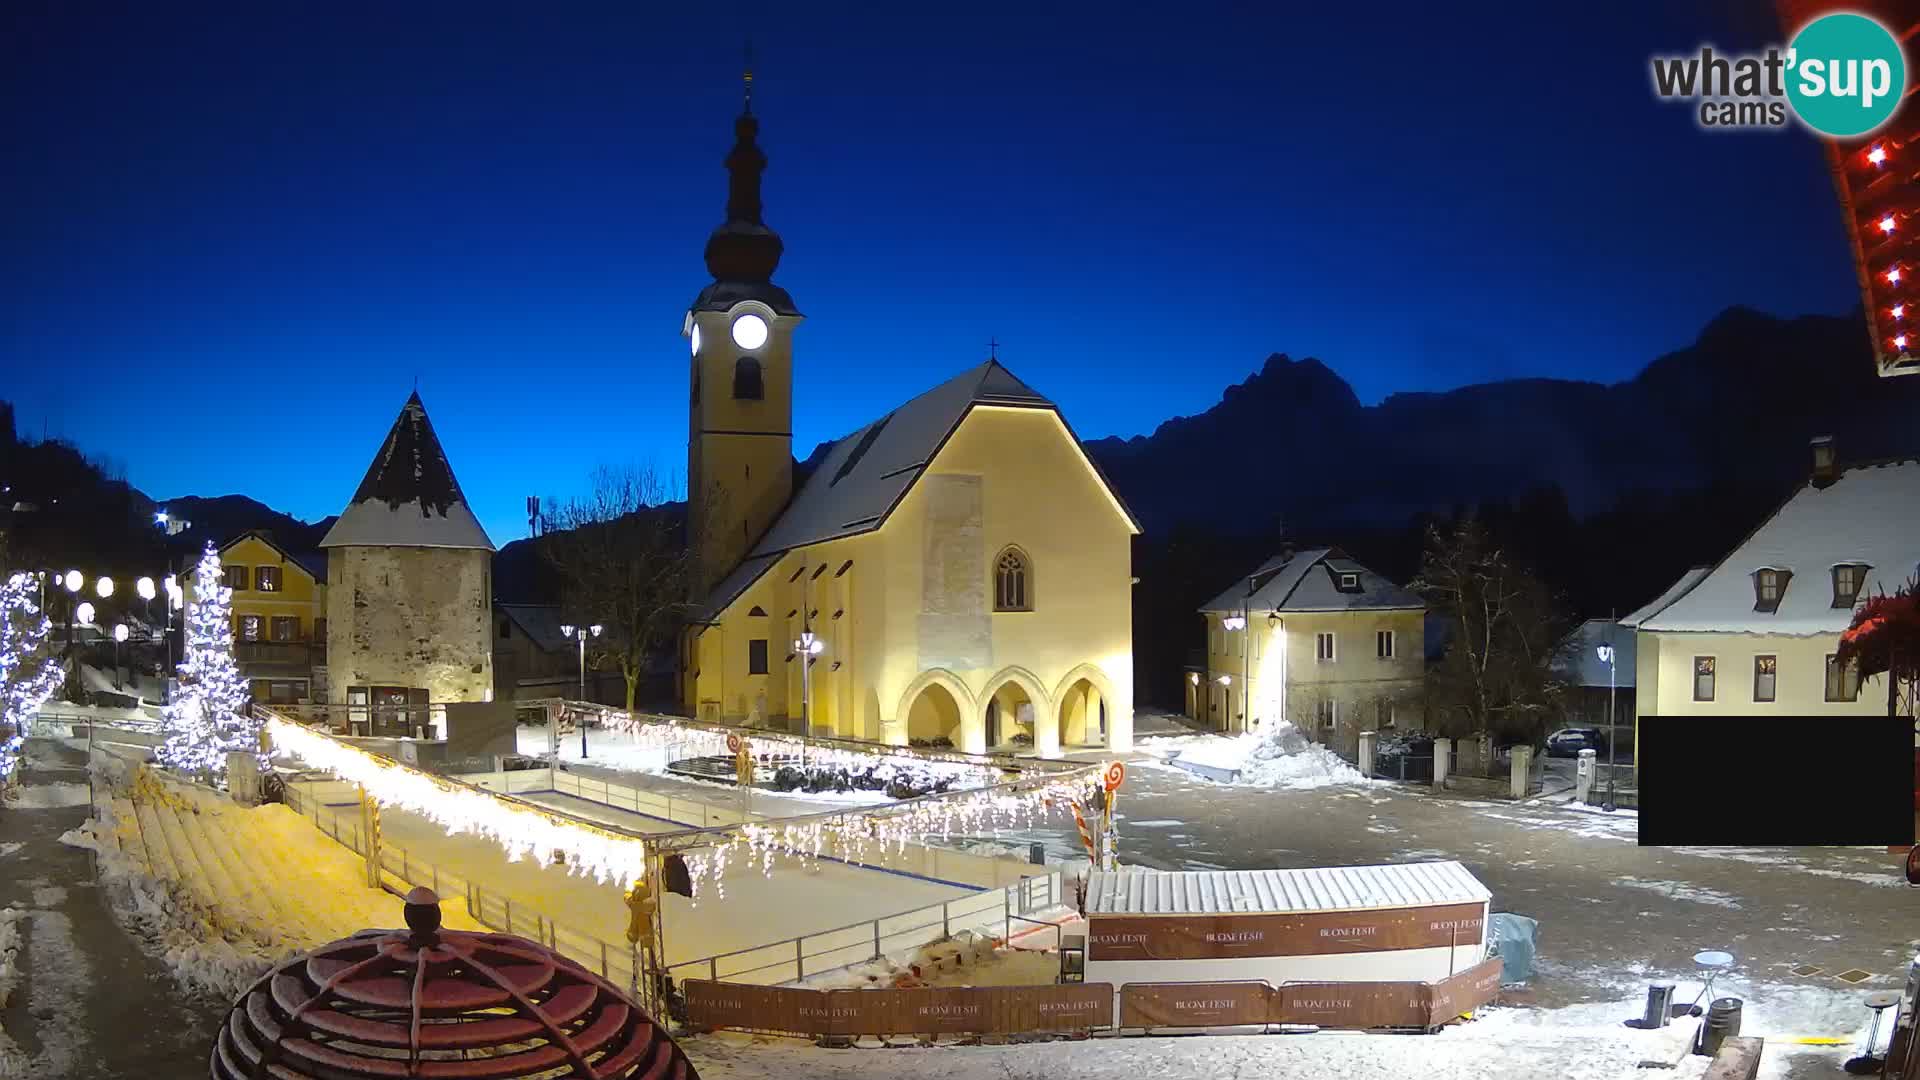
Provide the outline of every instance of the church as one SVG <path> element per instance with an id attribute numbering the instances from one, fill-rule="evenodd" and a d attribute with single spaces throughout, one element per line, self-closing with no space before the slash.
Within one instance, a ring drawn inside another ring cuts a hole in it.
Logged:
<path id="1" fill-rule="evenodd" d="M 993 358 L 959 372 L 834 443 L 797 488 L 792 447 L 795 334 L 804 319 L 790 294 L 772 281 L 784 244 L 762 218 L 761 177 L 766 165 L 749 99 L 725 164 L 731 179 L 725 220 L 706 243 L 705 260 L 713 280 L 697 297 L 682 326 L 691 351 L 688 470 L 691 612 L 680 655 L 682 707 L 699 719 L 901 744 L 1060 754 L 1086 748 L 1129 749 L 1132 742 L 1131 540 L 1140 525 L 1087 455 L 1056 405 Z"/>

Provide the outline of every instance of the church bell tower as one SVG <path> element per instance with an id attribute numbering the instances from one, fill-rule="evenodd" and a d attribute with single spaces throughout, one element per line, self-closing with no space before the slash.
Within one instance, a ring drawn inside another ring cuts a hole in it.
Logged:
<path id="1" fill-rule="evenodd" d="M 784 248 L 778 235 L 764 224 L 760 189 L 767 158 L 757 144 L 758 121 L 751 111 L 751 74 L 746 74 L 746 102 L 734 125 L 736 140 L 724 163 L 730 178 L 725 221 L 709 237 L 704 257 L 713 281 L 698 295 L 682 326 L 691 350 L 688 468 L 688 537 L 695 560 L 690 582 L 694 602 L 703 599 L 741 560 L 785 508 L 793 491 L 791 334 L 802 318 L 788 293 L 770 280 Z"/>

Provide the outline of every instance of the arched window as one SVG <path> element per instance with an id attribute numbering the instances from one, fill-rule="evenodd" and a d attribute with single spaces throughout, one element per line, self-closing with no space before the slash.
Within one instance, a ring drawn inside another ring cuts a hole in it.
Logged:
<path id="1" fill-rule="evenodd" d="M 736 361 L 733 385 L 733 395 L 734 399 L 753 400 L 761 400 L 763 396 L 763 381 L 761 365 L 759 359 L 749 356 L 743 356 Z"/>
<path id="2" fill-rule="evenodd" d="M 1026 554 L 1016 547 L 1007 547 L 1001 552 L 995 563 L 995 600 L 994 607 L 996 611 L 1032 611 L 1032 568 Z"/>

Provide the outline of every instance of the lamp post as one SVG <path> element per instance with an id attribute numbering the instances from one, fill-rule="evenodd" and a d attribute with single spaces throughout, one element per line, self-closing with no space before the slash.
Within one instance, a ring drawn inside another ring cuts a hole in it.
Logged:
<path id="1" fill-rule="evenodd" d="M 588 626 L 578 627 L 564 624 L 561 629 L 564 636 L 578 641 L 579 655 L 579 693 L 581 702 L 587 701 L 585 676 L 586 666 L 586 644 L 589 638 L 598 638 L 604 629 L 599 623 Z M 588 758 L 588 738 L 584 715 L 580 723 L 583 761 Z"/>
<path id="2" fill-rule="evenodd" d="M 802 663 L 803 686 L 802 707 L 803 734 L 811 736 L 810 707 L 811 696 L 810 689 L 810 678 L 811 668 L 815 658 L 824 650 L 824 641 L 816 636 L 811 630 L 805 630 L 794 643 L 794 648 Z"/>
<path id="3" fill-rule="evenodd" d="M 67 650 L 71 651 L 74 640 L 75 609 L 74 604 L 80 590 L 84 585 L 84 577 L 79 571 L 70 569 L 59 579 L 71 595 L 69 599 L 69 612 L 67 620 Z"/>
<path id="4" fill-rule="evenodd" d="M 121 676 L 121 646 L 127 640 L 129 631 L 125 623 L 117 623 L 114 628 L 113 635 L 115 643 L 115 685 L 116 689 L 124 688 Z"/>
<path id="5" fill-rule="evenodd" d="M 1615 650 L 1611 644 L 1603 644 L 1596 649 L 1598 658 L 1609 667 L 1609 726 L 1608 730 L 1609 758 L 1608 793 L 1604 809 L 1611 813 L 1615 808 L 1616 735 L 1614 706 L 1616 677 Z"/>

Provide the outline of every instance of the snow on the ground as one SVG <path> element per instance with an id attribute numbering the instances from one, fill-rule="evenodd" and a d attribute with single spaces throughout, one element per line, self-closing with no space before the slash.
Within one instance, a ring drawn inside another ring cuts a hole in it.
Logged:
<path id="1" fill-rule="evenodd" d="M 1734 896 L 1705 887 L 1684 882 L 1652 880 L 1644 880 L 1629 876 L 1616 877 L 1617 883 L 1630 887 L 1655 892 L 1672 899 L 1716 906 L 1736 910 L 1742 908 L 1739 900 Z"/>
<path id="2" fill-rule="evenodd" d="M 20 938 L 18 927 L 23 911 L 17 907 L 0 908 L 0 1009 L 5 1009 L 19 980 L 18 957 Z"/>
<path id="3" fill-rule="evenodd" d="M 582 758 L 579 732 L 560 738 L 560 755 L 561 762 L 591 765 L 622 773 L 670 777 L 674 780 L 728 793 L 738 792 L 738 785 L 667 773 L 668 759 L 683 756 L 658 746 L 640 745 L 637 736 L 627 733 L 589 727 L 586 757 Z M 876 804 L 891 801 L 883 791 L 862 790 L 810 792 L 799 790 L 782 792 L 761 786 L 754 789 L 755 793 L 817 803 L 827 806 Z M 516 748 L 522 756 L 545 759 L 550 753 L 548 724 L 519 725 Z"/>
<path id="4" fill-rule="evenodd" d="M 24 842 L 5 842 L 0 844 L 0 858 L 5 858 L 14 854 L 24 847 Z"/>
<path id="5" fill-rule="evenodd" d="M 26 785 L 20 788 L 16 798 L 9 800 L 9 808 L 14 809 L 49 809 L 85 805 L 91 797 L 86 783 L 56 781 Z"/>
<path id="6" fill-rule="evenodd" d="M 1238 736 L 1210 735 L 1187 735 L 1145 738 L 1135 744 L 1138 750 L 1171 763 L 1189 763 L 1234 774 L 1233 785 L 1250 787 L 1304 789 L 1347 784 L 1368 785 L 1367 778 L 1326 747 L 1312 742 L 1290 722 L 1282 721 L 1265 724 L 1260 731 Z"/>

